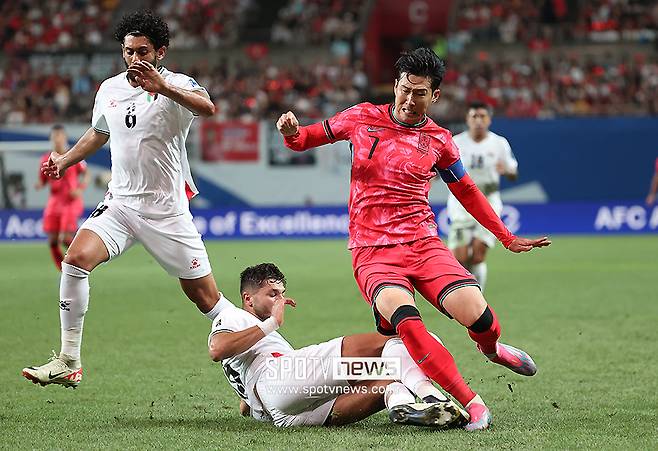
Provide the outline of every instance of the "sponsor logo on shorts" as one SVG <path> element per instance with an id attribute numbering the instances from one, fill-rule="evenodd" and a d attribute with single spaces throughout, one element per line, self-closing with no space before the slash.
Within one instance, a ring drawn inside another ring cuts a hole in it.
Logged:
<path id="1" fill-rule="evenodd" d="M 198 259 L 197 258 L 193 258 L 191 261 L 191 265 L 190 265 L 189 269 L 196 269 L 200 267 L 201 265 Z"/>

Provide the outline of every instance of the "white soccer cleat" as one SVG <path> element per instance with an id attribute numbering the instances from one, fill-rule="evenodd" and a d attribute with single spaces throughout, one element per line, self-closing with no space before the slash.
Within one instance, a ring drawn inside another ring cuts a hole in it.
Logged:
<path id="1" fill-rule="evenodd" d="M 392 422 L 398 424 L 424 426 L 436 428 L 462 427 L 468 420 L 463 414 L 461 409 L 453 402 L 449 400 L 444 402 L 437 402 L 429 403 L 425 402 L 410 404 L 402 404 L 389 409 L 389 417 Z"/>
<path id="2" fill-rule="evenodd" d="M 22 373 L 23 376 L 34 383 L 43 386 L 50 384 L 58 384 L 67 387 L 77 388 L 82 379 L 83 370 L 79 360 L 74 360 L 63 354 L 57 355 L 53 350 L 53 354 L 48 363 L 40 366 L 23 368 Z"/>

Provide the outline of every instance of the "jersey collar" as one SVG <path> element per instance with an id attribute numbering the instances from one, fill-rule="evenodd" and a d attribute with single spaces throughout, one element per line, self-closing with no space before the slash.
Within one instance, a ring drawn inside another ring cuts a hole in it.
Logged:
<path id="1" fill-rule="evenodd" d="M 407 124 L 398 120 L 394 115 L 393 110 L 395 104 L 390 104 L 388 110 L 390 118 L 395 124 L 405 127 L 410 128 L 420 128 L 427 124 L 428 120 L 427 115 L 424 115 L 422 119 L 418 123 L 414 124 Z"/>

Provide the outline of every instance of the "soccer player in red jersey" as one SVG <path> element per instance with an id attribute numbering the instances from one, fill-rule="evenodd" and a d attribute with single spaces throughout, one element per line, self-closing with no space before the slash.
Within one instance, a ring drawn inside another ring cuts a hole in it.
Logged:
<path id="1" fill-rule="evenodd" d="M 399 335 L 410 354 L 428 376 L 445 389 L 466 408 L 471 417 L 466 430 L 486 429 L 493 419 L 482 399 L 463 380 L 449 351 L 427 331 L 414 302 L 414 288 L 441 312 L 465 326 L 480 351 L 493 361 L 521 374 L 530 376 L 536 372 L 536 365 L 525 352 L 499 342 L 500 326 L 493 310 L 486 302 L 473 276 L 461 266 L 437 236 L 437 225 L 428 200 L 430 182 L 438 173 L 467 211 L 496 236 L 508 250 L 516 253 L 550 245 L 547 237 L 534 240 L 514 236 L 505 226 L 463 168 L 458 150 L 449 131 L 438 126 L 426 116 L 428 105 L 439 100 L 439 86 L 445 73 L 444 62 L 431 49 L 421 48 L 402 55 L 396 64 L 397 76 L 394 87 L 395 101 L 389 105 L 358 104 L 320 123 L 301 128 L 293 112 L 283 113 L 276 125 L 291 150 L 300 151 L 341 140 L 350 140 L 353 154 L 349 206 L 349 247 L 352 253 L 354 275 L 363 296 L 372 306 L 378 330 L 381 334 Z"/>
<path id="2" fill-rule="evenodd" d="M 61 179 L 50 179 L 41 171 L 35 188 L 40 189 L 50 184 L 50 195 L 43 216 L 43 230 L 48 236 L 48 240 L 51 256 L 57 268 L 61 271 L 61 266 L 64 257 L 61 246 L 68 247 L 71 243 L 78 226 L 78 220 L 82 214 L 84 208 L 82 194 L 88 183 L 89 178 L 86 163 L 82 161 L 72 166 Z M 68 151 L 66 131 L 62 125 L 57 124 L 52 127 L 50 138 L 54 152 L 62 155 Z M 42 157 L 40 166 L 50 158 L 50 152 Z"/>
<path id="3" fill-rule="evenodd" d="M 646 204 L 649 206 L 653 205 L 655 201 L 656 195 L 658 191 L 658 157 L 655 163 L 655 171 L 651 183 L 649 192 L 646 198 Z"/>

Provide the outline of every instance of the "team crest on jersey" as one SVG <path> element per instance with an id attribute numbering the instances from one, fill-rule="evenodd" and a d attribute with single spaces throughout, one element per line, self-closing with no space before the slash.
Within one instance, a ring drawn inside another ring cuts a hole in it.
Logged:
<path id="1" fill-rule="evenodd" d="M 147 98 L 147 102 L 149 103 L 153 101 L 157 100 L 158 94 L 159 93 L 155 93 L 147 92 L 146 94 Z"/>
<path id="2" fill-rule="evenodd" d="M 428 154 L 430 146 L 430 140 L 431 142 L 430 136 L 424 133 L 420 133 L 419 136 L 417 149 L 421 154 L 426 155 Z"/>

